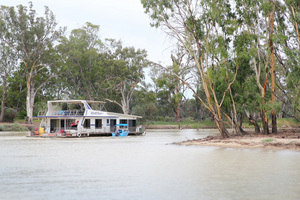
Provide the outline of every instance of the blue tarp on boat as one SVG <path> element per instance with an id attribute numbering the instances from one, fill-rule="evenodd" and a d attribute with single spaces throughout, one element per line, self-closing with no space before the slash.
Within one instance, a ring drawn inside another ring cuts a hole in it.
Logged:
<path id="1" fill-rule="evenodd" d="M 128 124 L 117 124 L 114 126 L 128 126 Z"/>

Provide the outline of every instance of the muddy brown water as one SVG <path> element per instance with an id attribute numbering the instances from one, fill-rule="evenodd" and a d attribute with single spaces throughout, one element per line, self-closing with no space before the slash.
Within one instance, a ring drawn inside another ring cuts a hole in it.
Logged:
<path id="1" fill-rule="evenodd" d="M 20 199 L 24 200 L 83 199 L 144 199 L 148 200 L 157 199 L 190 199 L 194 200 L 237 199 L 300 199 L 300 152 L 267 150 L 263 149 L 237 149 L 213 147 L 185 146 L 178 146 L 170 143 L 196 138 L 219 134 L 214 130 L 148 130 L 147 136 L 131 136 L 122 138 L 104 137 L 82 138 L 33 138 L 25 137 L 24 133 L 10 133 L 0 132 L 0 200 L 15 200 Z"/>

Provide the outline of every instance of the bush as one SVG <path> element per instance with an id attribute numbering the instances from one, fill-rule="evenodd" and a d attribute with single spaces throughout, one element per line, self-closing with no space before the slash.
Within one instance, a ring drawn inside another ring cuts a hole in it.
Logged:
<path id="1" fill-rule="evenodd" d="M 18 119 L 25 119 L 27 115 L 27 112 L 24 110 L 22 110 L 18 112 L 17 115 Z"/>
<path id="2" fill-rule="evenodd" d="M 16 111 L 12 108 L 6 108 L 4 113 L 4 117 L 3 121 L 6 122 L 13 122 L 16 116 Z"/>
<path id="3" fill-rule="evenodd" d="M 189 117 L 183 120 L 185 122 L 191 123 L 196 121 L 191 117 Z"/>
<path id="4" fill-rule="evenodd" d="M 15 123 L 11 124 L 4 124 L 0 126 L 0 131 L 28 131 L 28 128 L 23 126 L 18 123 Z"/>
<path id="5" fill-rule="evenodd" d="M 175 122 L 174 117 L 172 117 L 166 116 L 165 118 L 164 116 L 164 121 L 167 122 L 174 122 L 174 120 Z"/>

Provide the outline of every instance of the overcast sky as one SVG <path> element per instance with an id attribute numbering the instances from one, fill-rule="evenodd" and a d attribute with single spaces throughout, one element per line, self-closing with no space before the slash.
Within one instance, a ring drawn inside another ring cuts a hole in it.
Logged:
<path id="1" fill-rule="evenodd" d="M 67 26 L 67 33 L 70 33 L 72 29 L 80 28 L 87 22 L 97 25 L 100 25 L 100 37 L 103 41 L 106 38 L 111 38 L 123 41 L 123 46 L 133 46 L 137 49 L 138 48 L 147 50 L 148 54 L 148 57 L 151 61 L 160 62 L 165 65 L 170 63 L 170 52 L 172 48 L 169 38 L 159 29 L 154 28 L 149 25 L 151 21 L 148 16 L 144 11 L 143 7 L 139 0 L 32 0 L 34 8 L 39 16 L 43 16 L 44 12 L 44 6 L 48 6 L 55 16 L 59 26 Z M 15 6 L 20 4 L 28 6 L 29 0 L 1 0 L 1 5 L 11 6 Z"/>

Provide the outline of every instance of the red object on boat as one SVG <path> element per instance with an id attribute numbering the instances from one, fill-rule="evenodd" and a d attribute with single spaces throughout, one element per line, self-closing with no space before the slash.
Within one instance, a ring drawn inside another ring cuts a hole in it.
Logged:
<path id="1" fill-rule="evenodd" d="M 76 127 L 77 126 L 79 121 L 78 121 L 74 123 L 70 126 L 72 127 Z"/>

